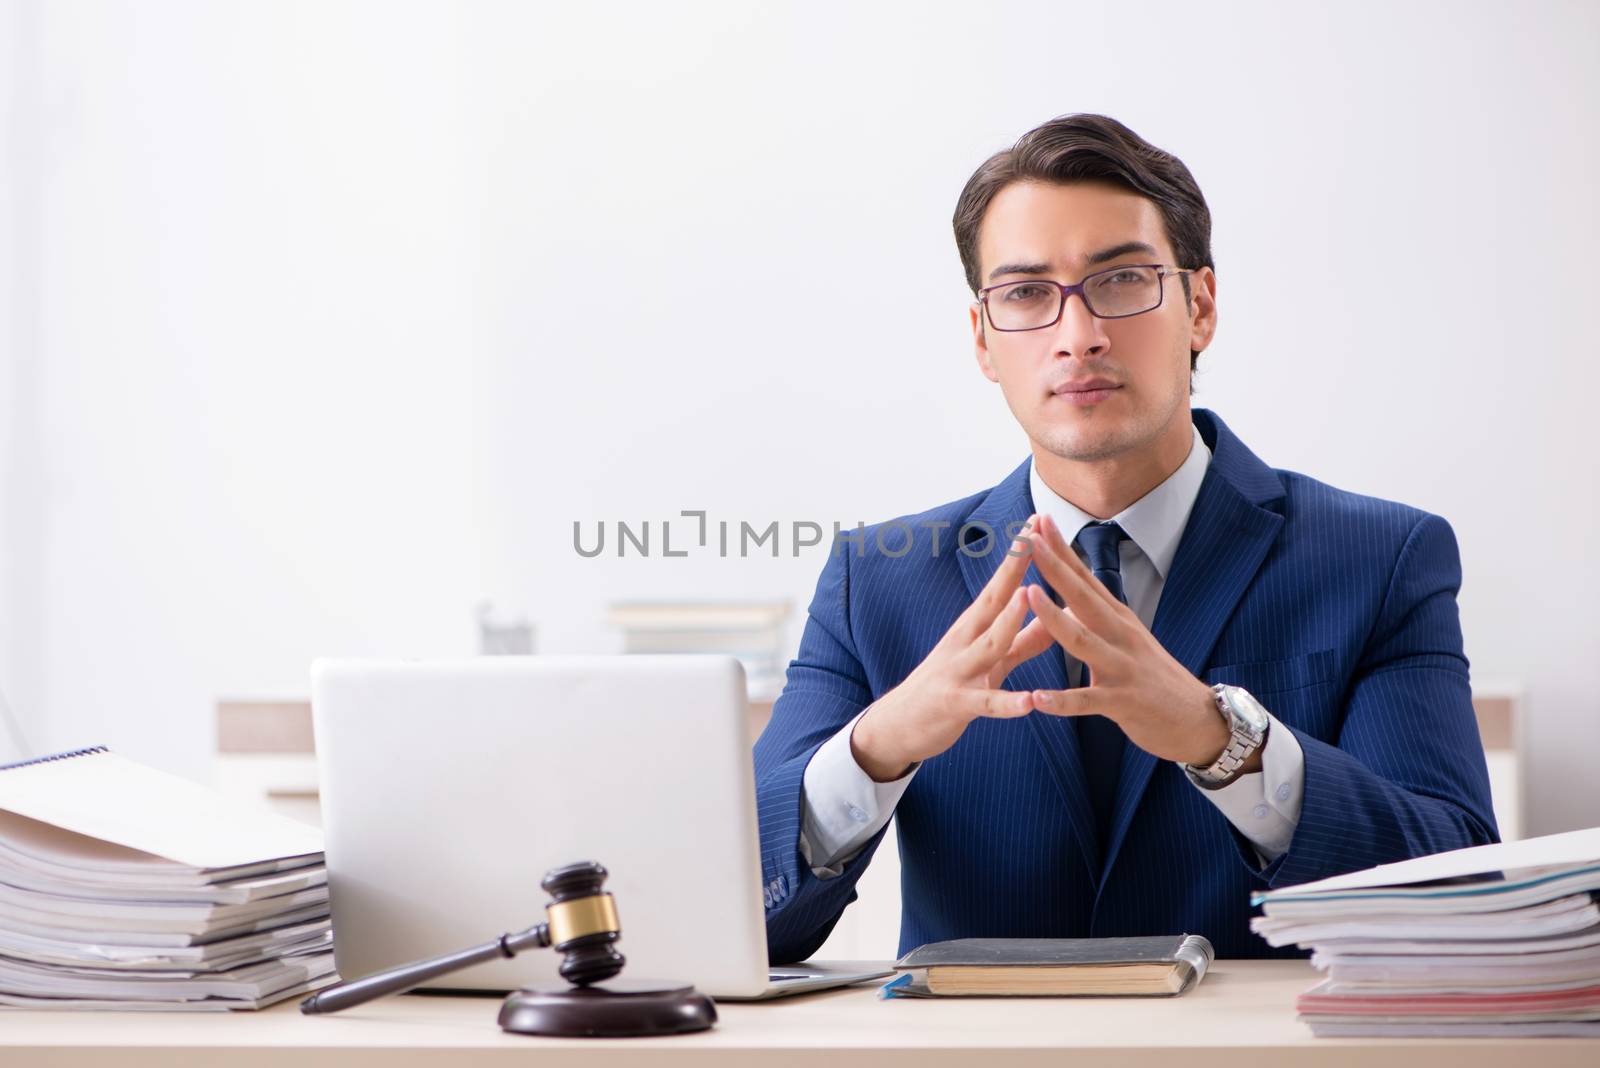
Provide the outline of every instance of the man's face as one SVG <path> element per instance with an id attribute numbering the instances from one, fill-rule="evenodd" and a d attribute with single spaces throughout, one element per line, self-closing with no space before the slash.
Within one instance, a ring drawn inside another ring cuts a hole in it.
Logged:
<path id="1" fill-rule="evenodd" d="M 1075 462 L 1134 457 L 1189 432 L 1190 349 L 1204 350 L 1215 329 L 1214 274 L 1207 268 L 1189 276 L 1195 299 L 1186 305 L 1180 276 L 1167 276 L 1161 306 L 1129 318 L 1103 319 L 1090 315 L 1078 293 L 1069 297 L 1057 324 L 1031 331 L 1003 332 L 990 329 L 977 303 L 970 310 L 978 361 L 985 376 L 999 384 L 1009 407 L 1033 442 L 1055 456 Z M 991 201 L 981 224 L 979 240 L 980 287 L 1035 278 L 1076 284 L 1084 275 L 1122 264 L 1161 264 L 1181 269 L 1154 202 L 1109 184 L 1016 182 L 1002 189 Z"/>

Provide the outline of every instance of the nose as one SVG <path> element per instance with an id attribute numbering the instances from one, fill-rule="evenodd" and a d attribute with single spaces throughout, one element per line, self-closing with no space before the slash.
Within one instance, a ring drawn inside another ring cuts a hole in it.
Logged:
<path id="1" fill-rule="evenodd" d="M 1085 358 L 1102 356 L 1109 346 L 1109 338 L 1104 329 L 1104 321 L 1092 315 L 1084 304 L 1080 295 L 1075 293 L 1068 296 L 1060 318 L 1053 328 L 1053 344 L 1057 356 Z"/>

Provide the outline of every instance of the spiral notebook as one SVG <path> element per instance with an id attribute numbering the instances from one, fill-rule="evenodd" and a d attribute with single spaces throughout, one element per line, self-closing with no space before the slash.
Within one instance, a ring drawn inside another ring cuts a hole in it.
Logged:
<path id="1" fill-rule="evenodd" d="M 0 767 L 0 841 L 52 870 L 61 869 L 75 877 L 156 875 L 165 885 L 174 880 L 203 884 L 321 862 L 321 830 L 215 792 L 197 783 L 129 760 L 102 747 L 93 747 Z"/>

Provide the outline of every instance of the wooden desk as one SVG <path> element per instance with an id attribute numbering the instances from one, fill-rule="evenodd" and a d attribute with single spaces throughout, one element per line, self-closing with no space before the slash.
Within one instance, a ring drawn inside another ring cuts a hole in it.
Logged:
<path id="1" fill-rule="evenodd" d="M 1300 1065 L 1423 1068 L 1520 1064 L 1542 1068 L 1600 1064 L 1600 1040 L 1315 1039 L 1294 1017 L 1293 998 L 1316 980 L 1304 961 L 1219 961 L 1198 989 L 1178 999 L 877 1000 L 874 985 L 756 1004 L 719 1004 L 720 1024 L 709 1033 L 660 1039 L 553 1040 L 503 1034 L 496 1026 L 497 999 L 415 996 L 394 997 L 333 1016 L 304 1017 L 292 1001 L 258 1013 L 226 1015 L 0 1012 L 0 1064 L 24 1066 L 229 1067 L 293 1064 L 294 1068 L 503 1064 L 610 1066 L 717 1066 L 808 1065 L 812 1068 L 1047 1065 L 1051 1068 L 1091 1068 L 1095 1066 L 1185 1068 Z"/>

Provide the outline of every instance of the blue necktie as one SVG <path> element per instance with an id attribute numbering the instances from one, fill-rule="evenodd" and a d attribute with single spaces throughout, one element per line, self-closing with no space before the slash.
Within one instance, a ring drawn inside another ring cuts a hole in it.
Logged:
<path id="1" fill-rule="evenodd" d="M 1075 718 L 1086 783 L 1094 813 L 1103 862 L 1109 845 L 1109 828 L 1116 792 L 1125 737 L 1121 729 L 1114 721 L 1099 715 L 1088 715 Z M 1120 602 L 1127 603 L 1120 570 L 1119 544 L 1128 537 L 1115 521 L 1089 524 L 1080 530 L 1075 542 L 1083 551 L 1094 574 Z M 1082 665 L 1081 685 L 1089 686 L 1090 673 L 1087 665 Z"/>

